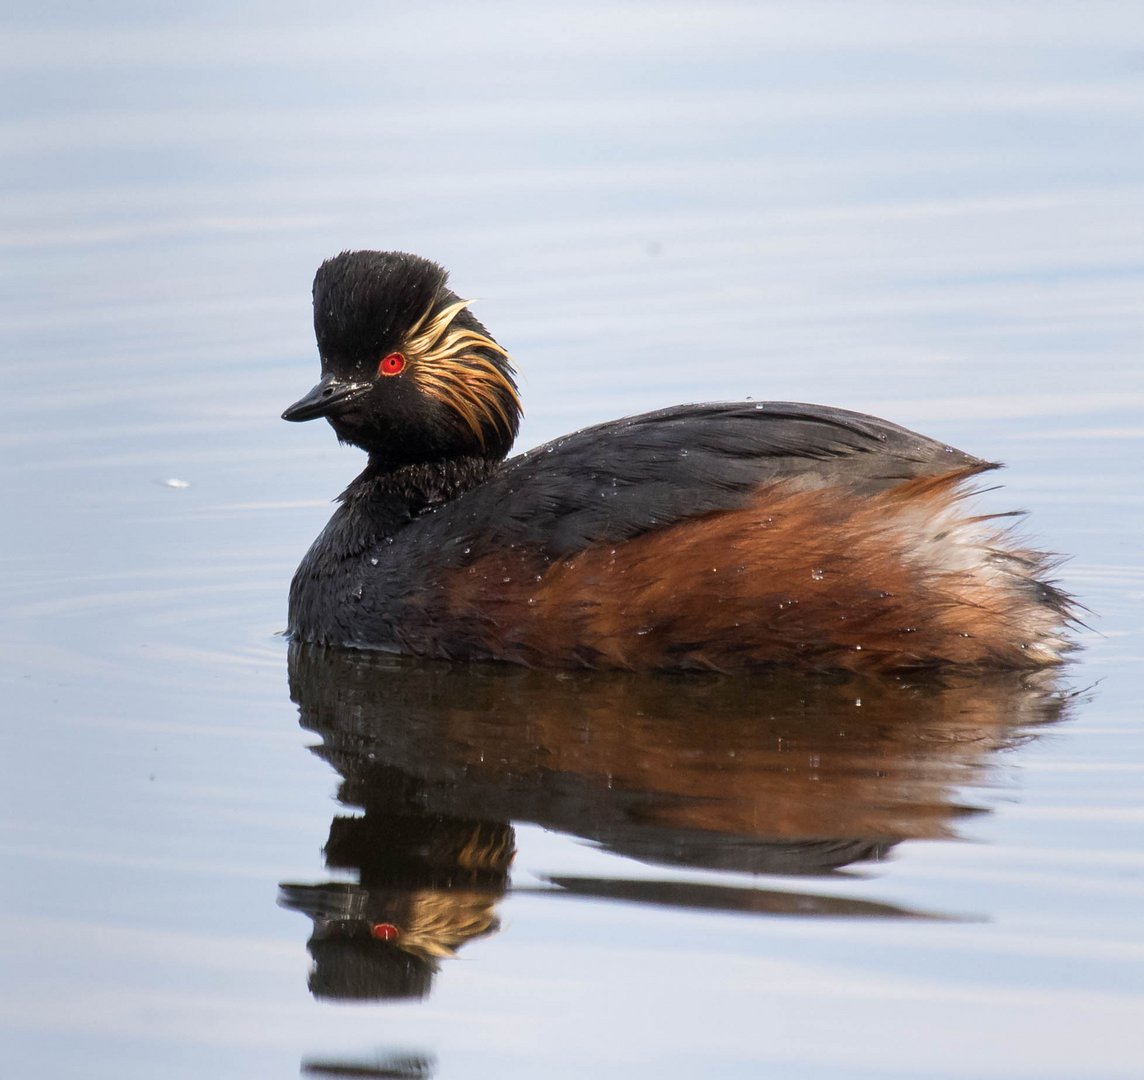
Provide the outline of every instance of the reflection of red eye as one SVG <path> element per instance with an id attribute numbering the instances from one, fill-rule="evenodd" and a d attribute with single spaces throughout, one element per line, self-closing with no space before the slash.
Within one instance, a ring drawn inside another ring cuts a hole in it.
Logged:
<path id="1" fill-rule="evenodd" d="M 400 353 L 392 353 L 387 355 L 380 361 L 378 369 L 380 375 L 387 376 L 394 376 L 399 374 L 405 369 L 407 361 L 405 357 Z"/>
<path id="2" fill-rule="evenodd" d="M 372 937 L 378 940 L 385 941 L 391 941 L 397 939 L 400 934 L 399 929 L 394 925 L 390 923 L 377 923 L 370 926 L 370 932 Z"/>

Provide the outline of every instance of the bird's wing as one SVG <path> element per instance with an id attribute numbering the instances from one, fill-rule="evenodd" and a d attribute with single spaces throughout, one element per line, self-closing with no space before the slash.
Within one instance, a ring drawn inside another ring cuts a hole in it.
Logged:
<path id="1" fill-rule="evenodd" d="M 886 421 L 859 413 L 803 403 L 745 403 L 686 405 L 611 422 L 577 431 L 508 461 L 497 474 L 450 505 L 451 540 L 474 557 L 494 547 L 516 546 L 542 550 L 551 558 L 563 557 L 595 543 L 614 543 L 702 514 L 739 507 L 761 488 L 779 482 L 803 490 L 841 485 L 854 494 L 873 494 L 909 479 L 990 468 L 990 464 Z M 470 519 L 472 528 L 455 531 L 459 518 Z"/>

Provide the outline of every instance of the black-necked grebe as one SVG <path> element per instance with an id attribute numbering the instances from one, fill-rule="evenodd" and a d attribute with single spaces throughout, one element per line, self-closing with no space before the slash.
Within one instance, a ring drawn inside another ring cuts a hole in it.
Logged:
<path id="1" fill-rule="evenodd" d="M 500 659 L 534 666 L 728 670 L 768 664 L 857 671 L 1034 668 L 1061 662 L 1072 613 L 1069 599 L 1045 579 L 1047 557 L 1022 548 L 991 519 L 969 514 L 963 505 L 968 479 L 997 466 L 872 416 L 817 405 L 755 402 L 687 405 L 589 427 L 505 462 L 518 428 L 520 406 L 509 356 L 448 286 L 446 271 L 431 261 L 405 253 L 358 251 L 339 254 L 319 267 L 314 284 L 314 319 L 323 377 L 314 389 L 282 414 L 295 422 L 325 416 L 341 440 L 366 449 L 370 459 L 299 566 L 290 590 L 289 632 L 295 639 L 456 659 Z"/>

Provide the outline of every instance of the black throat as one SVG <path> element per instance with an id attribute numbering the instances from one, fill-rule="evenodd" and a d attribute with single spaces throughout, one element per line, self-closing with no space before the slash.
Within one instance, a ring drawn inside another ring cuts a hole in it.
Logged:
<path id="1" fill-rule="evenodd" d="M 407 523 L 421 513 L 448 502 L 485 481 L 499 466 L 499 462 L 478 456 L 461 457 L 438 462 L 410 464 L 392 468 L 371 455 L 369 464 L 339 497 L 345 513 L 356 519 L 354 546 L 366 544 L 392 536 Z"/>

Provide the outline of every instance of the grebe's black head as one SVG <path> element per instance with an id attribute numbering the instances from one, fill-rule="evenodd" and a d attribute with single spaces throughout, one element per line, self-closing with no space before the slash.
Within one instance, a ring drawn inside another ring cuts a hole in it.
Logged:
<path id="1" fill-rule="evenodd" d="M 314 321 L 323 377 L 310 393 L 284 411 L 283 418 L 296 422 L 325 416 L 341 440 L 364 447 L 383 468 L 476 456 L 498 461 L 508 453 L 519 426 L 520 406 L 509 356 L 447 286 L 447 271 L 431 261 L 406 253 L 358 251 L 343 253 L 321 264 L 313 286 Z"/>

